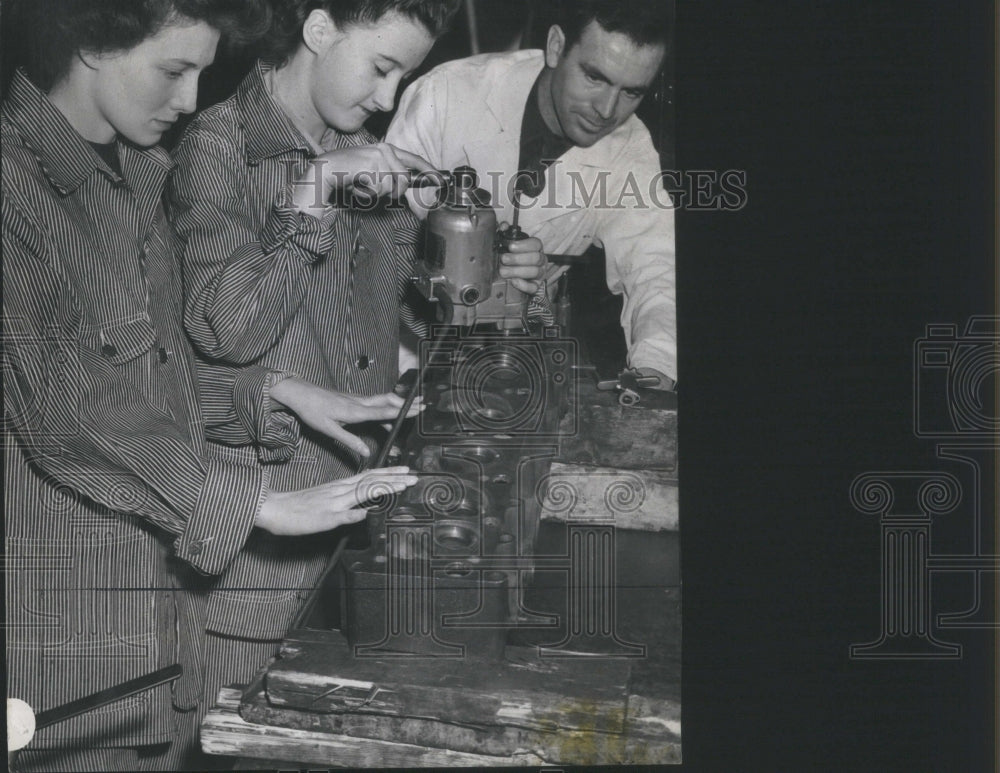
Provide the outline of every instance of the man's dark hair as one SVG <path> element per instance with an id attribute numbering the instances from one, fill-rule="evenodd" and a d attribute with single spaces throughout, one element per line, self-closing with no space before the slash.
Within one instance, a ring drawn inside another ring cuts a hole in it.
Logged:
<path id="1" fill-rule="evenodd" d="M 204 22 L 219 31 L 225 39 L 235 43 L 248 42 L 268 29 L 271 14 L 266 0 L 4 0 L 4 18 L 8 40 L 14 32 L 19 52 L 18 62 L 40 89 L 48 90 L 66 75 L 74 58 L 82 51 L 105 53 L 128 50 L 155 35 L 165 26 L 178 19 Z"/>
<path id="2" fill-rule="evenodd" d="M 284 64 L 294 53 L 302 41 L 302 28 L 310 13 L 318 9 L 327 12 L 339 28 L 357 24 L 375 24 L 387 13 L 395 12 L 422 24 L 435 39 L 447 29 L 459 6 L 461 0 L 274 0 L 275 20 L 273 28 L 269 34 L 264 57 L 278 65 Z"/>
<path id="3" fill-rule="evenodd" d="M 566 38 L 565 50 L 569 50 L 580 38 L 584 29 L 594 20 L 606 31 L 623 33 L 638 45 L 662 44 L 669 47 L 673 31 L 673 0 L 562 0 L 555 23 L 559 25 Z"/>

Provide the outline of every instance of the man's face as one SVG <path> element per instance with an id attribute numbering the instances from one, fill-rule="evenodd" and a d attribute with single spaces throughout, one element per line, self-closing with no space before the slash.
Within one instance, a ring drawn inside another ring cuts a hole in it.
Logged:
<path id="1" fill-rule="evenodd" d="M 550 93 L 551 106 L 561 134 L 578 146 L 589 147 L 621 125 L 635 112 L 659 71 L 666 49 L 662 44 L 638 45 L 623 33 L 607 31 L 593 20 L 583 31 L 579 40 L 566 51 L 563 32 L 558 26 L 550 29 L 546 50 L 546 66 L 551 70 Z"/>
<path id="2" fill-rule="evenodd" d="M 313 106 L 326 125 L 346 134 L 358 131 L 373 113 L 392 110 L 401 80 L 418 67 L 433 46 L 434 38 L 421 23 L 396 12 L 389 12 L 373 24 L 356 24 L 339 31 L 335 28 L 316 45 L 317 59 L 310 88 Z"/>
<path id="3" fill-rule="evenodd" d="M 90 131 L 84 133 L 92 141 L 109 141 L 116 133 L 141 146 L 155 145 L 182 113 L 191 113 L 196 109 L 199 74 L 214 60 L 219 32 L 203 22 L 180 20 L 165 27 L 133 48 L 120 52 L 87 56 L 88 63 L 94 70 L 91 93 L 95 110 Z"/>

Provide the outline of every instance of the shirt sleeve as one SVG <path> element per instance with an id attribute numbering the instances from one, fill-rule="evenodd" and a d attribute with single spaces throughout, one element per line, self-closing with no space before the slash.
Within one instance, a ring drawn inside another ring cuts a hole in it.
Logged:
<path id="1" fill-rule="evenodd" d="M 236 364 L 253 363 L 278 342 L 303 301 L 310 276 L 310 266 L 328 254 L 333 247 L 335 208 L 329 208 L 320 220 L 291 208 L 290 181 L 276 196 L 260 229 L 251 220 L 252 203 L 247 200 L 246 162 L 237 140 L 199 126 L 187 134 L 175 152 L 177 167 L 171 177 L 167 198 L 171 219 L 181 242 L 185 281 L 185 327 L 197 347 L 207 356 Z"/>
<path id="2" fill-rule="evenodd" d="M 261 462 L 279 462 L 291 459 L 301 438 L 300 423 L 292 413 L 282 409 L 276 410 L 271 398 L 271 391 L 276 384 L 293 374 L 261 366 L 233 367 L 215 363 L 209 364 L 199 358 L 197 364 L 199 387 L 205 431 L 208 439 L 226 446 L 239 447 L 253 445 Z"/>
<path id="3" fill-rule="evenodd" d="M 447 95 L 434 76 L 428 74 L 406 88 L 400 100 L 397 110 L 386 134 L 387 143 L 424 157 L 434 167 L 440 169 L 443 164 L 443 147 L 444 129 L 441 118 L 445 115 Z M 436 199 L 435 188 L 426 187 L 407 190 L 406 197 L 412 212 L 422 220 Z"/>
<path id="4" fill-rule="evenodd" d="M 676 381 L 677 367 L 674 212 L 670 198 L 663 185 L 657 155 L 647 135 L 632 141 L 622 157 L 615 161 L 608 191 L 616 206 L 599 211 L 598 243 L 605 248 L 607 283 L 610 291 L 624 295 L 621 322 L 628 348 L 628 364 L 634 368 L 652 367 Z"/>
<path id="5" fill-rule="evenodd" d="M 220 574 L 245 543 L 266 495 L 266 474 L 262 469 L 204 460 L 189 433 L 201 431 L 199 426 L 183 426 L 124 375 L 123 365 L 111 361 L 83 338 L 81 315 L 68 280 L 48 254 L 41 231 L 15 209 L 6 195 L 3 199 L 3 255 L 4 304 L 3 325 L 5 431 L 14 434 L 32 466 L 54 480 L 113 510 L 136 515 L 172 535 L 176 554 L 204 574 Z M 137 356 L 151 356 L 151 351 L 137 350 Z"/>

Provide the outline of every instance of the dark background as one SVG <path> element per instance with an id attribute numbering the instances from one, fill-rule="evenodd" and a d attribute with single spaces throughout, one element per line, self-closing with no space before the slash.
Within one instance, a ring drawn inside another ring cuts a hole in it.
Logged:
<path id="1" fill-rule="evenodd" d="M 681 3 L 677 11 L 677 160 L 682 169 L 747 169 L 748 202 L 739 213 L 682 212 L 678 232 L 681 499 L 684 599 L 683 686 L 685 770 L 986 771 L 996 770 L 995 631 L 948 632 L 948 639 L 966 645 L 961 661 L 851 661 L 848 646 L 879 638 L 879 518 L 854 511 L 848 491 L 854 476 L 873 470 L 941 470 L 931 442 L 913 436 L 913 346 L 929 323 L 964 323 L 970 314 L 996 314 L 994 65 L 995 11 L 992 2 Z M 995 371 L 982 395 L 997 417 Z"/>
<path id="2" fill-rule="evenodd" d="M 942 469 L 931 442 L 913 436 L 913 345 L 930 323 L 964 323 L 971 314 L 996 314 L 994 65 L 995 9 L 990 2 L 679 2 L 677 11 L 675 104 L 677 169 L 746 170 L 748 202 L 740 212 L 681 211 L 678 216 L 681 492 L 684 605 L 683 770 L 996 771 L 995 630 L 949 631 L 948 639 L 965 645 L 959 661 L 851 661 L 848 647 L 879 635 L 880 554 L 878 517 L 855 512 L 848 497 L 851 481 L 864 471 Z M 489 32 L 502 38 L 515 3 L 488 3 Z M 235 84 L 221 78 L 204 90 L 209 101 L 226 96 Z"/>

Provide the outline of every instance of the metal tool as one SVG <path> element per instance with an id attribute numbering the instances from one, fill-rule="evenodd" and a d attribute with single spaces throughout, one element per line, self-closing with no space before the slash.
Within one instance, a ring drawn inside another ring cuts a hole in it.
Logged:
<path id="1" fill-rule="evenodd" d="M 635 369 L 624 369 L 614 380 L 598 380 L 597 385 L 598 390 L 609 391 L 615 390 L 619 392 L 618 400 L 620 405 L 628 407 L 638 404 L 641 398 L 641 389 L 658 387 L 660 383 L 659 377 L 642 375 Z"/>
<path id="2" fill-rule="evenodd" d="M 538 437 L 554 438 L 567 398 L 573 343 L 552 335 L 553 329 L 530 331 L 527 320 L 528 297 L 500 275 L 500 256 L 528 236 L 518 225 L 520 202 L 516 198 L 512 226 L 502 232 L 488 193 L 479 188 L 475 170 L 466 166 L 440 176 L 445 182 L 427 219 L 424 256 L 416 264 L 412 282 L 439 310 L 439 326 L 422 352 L 420 372 L 404 387 L 406 400 L 372 465 L 382 466 L 398 442 L 401 462 L 420 475 L 418 484 L 368 511 L 368 548 L 344 551 L 341 563 L 341 628 L 359 658 L 385 652 L 501 658 L 509 623 L 533 617 L 521 606 L 520 587 L 529 574 L 542 500 L 521 494 L 538 490 L 552 458 L 537 450 Z M 423 391 L 427 408 L 416 423 L 407 425 L 405 418 L 416 395 Z M 412 183 L 436 184 L 435 175 L 414 173 Z"/>
<path id="3" fill-rule="evenodd" d="M 435 186 L 441 187 L 450 184 L 452 180 L 452 173 L 438 170 L 428 171 L 409 169 L 405 177 L 408 188 L 419 188 Z M 371 174 L 361 173 L 352 178 L 347 187 L 360 205 L 371 206 L 379 198 L 372 186 L 373 178 Z"/>
<path id="4" fill-rule="evenodd" d="M 426 241 L 423 259 L 417 261 L 412 282 L 427 299 L 449 307 L 453 324 L 468 328 L 480 323 L 489 323 L 504 331 L 526 329 L 528 296 L 499 275 L 499 256 L 510 249 L 512 243 L 528 237 L 515 223 L 508 231 L 499 232 L 496 212 L 491 205 L 489 193 L 478 187 L 478 176 L 472 167 L 462 166 L 454 170 L 440 192 L 437 206 L 429 212 L 426 225 Z"/>
<path id="5" fill-rule="evenodd" d="M 35 731 L 102 707 L 119 700 L 135 695 L 179 678 L 183 672 L 181 665 L 174 664 L 151 673 L 94 693 L 39 713 L 35 715 Z M 21 750 L 8 753 L 9 767 L 13 768 Z"/>
<path id="6" fill-rule="evenodd" d="M 408 187 L 420 188 L 425 187 L 450 185 L 453 180 L 453 174 L 447 171 L 437 170 L 430 172 L 412 169 L 408 171 L 407 180 Z"/>
<path id="7" fill-rule="evenodd" d="M 36 730 L 51 725 L 133 695 L 172 681 L 180 677 L 183 671 L 178 663 L 145 675 L 42 712 L 36 714 Z"/>

